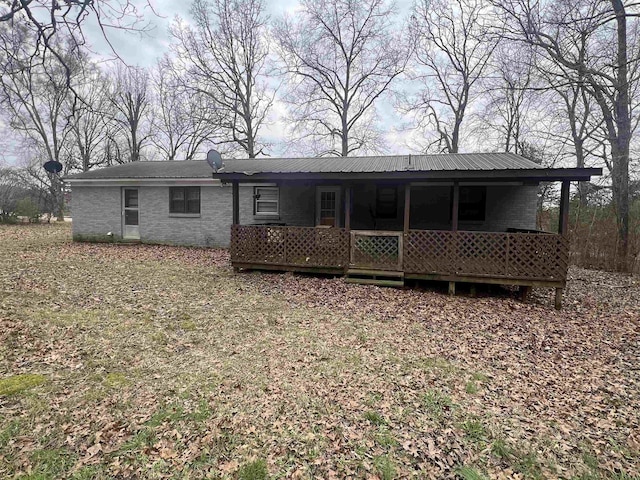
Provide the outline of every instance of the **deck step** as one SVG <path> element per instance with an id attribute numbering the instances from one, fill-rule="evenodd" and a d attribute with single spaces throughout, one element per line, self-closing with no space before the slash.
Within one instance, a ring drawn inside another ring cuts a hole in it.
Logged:
<path id="1" fill-rule="evenodd" d="M 347 276 L 372 276 L 391 277 L 404 278 L 404 271 L 378 270 L 351 268 L 347 269 Z"/>
<path id="2" fill-rule="evenodd" d="M 347 272 L 345 280 L 348 283 L 394 287 L 404 287 L 404 271 L 373 270 L 367 269 L 349 268 Z"/>
<path id="3" fill-rule="evenodd" d="M 347 277 L 344 282 L 355 284 L 369 285 L 373 285 L 391 287 L 404 287 L 404 280 L 388 280 L 369 278 L 359 278 Z"/>

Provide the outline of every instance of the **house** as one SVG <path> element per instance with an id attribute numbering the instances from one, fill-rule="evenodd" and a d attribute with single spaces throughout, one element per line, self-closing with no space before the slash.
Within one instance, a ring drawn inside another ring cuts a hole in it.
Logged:
<path id="1" fill-rule="evenodd" d="M 546 168 L 511 153 L 485 153 L 333 158 L 228 159 L 216 172 L 205 161 L 165 162 L 137 162 L 79 174 L 68 178 L 73 190 L 73 232 L 76 239 L 101 239 L 109 231 L 114 238 L 191 245 L 229 246 L 234 269 L 259 269 L 344 274 L 350 282 L 402 285 L 405 279 L 446 280 L 454 292 L 456 282 L 492 283 L 520 285 L 525 293 L 533 286 L 555 287 L 558 308 L 566 279 L 568 261 L 567 218 L 570 181 L 587 181 L 602 169 Z M 535 232 L 538 183 L 561 182 L 560 220 L 557 233 Z"/>
<path id="2" fill-rule="evenodd" d="M 231 188 L 212 178 L 212 168 L 204 161 L 133 162 L 68 176 L 64 179 L 72 188 L 71 208 L 73 239 L 80 241 L 141 241 L 151 243 L 204 246 L 228 246 L 231 221 Z"/>

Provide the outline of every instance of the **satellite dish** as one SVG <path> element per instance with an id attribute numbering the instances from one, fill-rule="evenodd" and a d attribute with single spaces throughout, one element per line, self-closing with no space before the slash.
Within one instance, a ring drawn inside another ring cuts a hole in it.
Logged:
<path id="1" fill-rule="evenodd" d="M 57 174 L 58 173 L 62 170 L 63 166 L 60 162 L 51 160 L 46 162 L 43 166 L 44 169 L 48 172 L 53 174 Z"/>
<path id="2" fill-rule="evenodd" d="M 215 171 L 219 170 L 223 165 L 221 154 L 217 151 L 212 149 L 208 151 L 207 156 L 207 161 L 211 168 Z"/>

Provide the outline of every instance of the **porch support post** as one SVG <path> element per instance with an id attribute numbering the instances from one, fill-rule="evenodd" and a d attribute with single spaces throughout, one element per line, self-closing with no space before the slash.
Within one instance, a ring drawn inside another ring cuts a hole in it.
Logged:
<path id="1" fill-rule="evenodd" d="M 564 236 L 568 235 L 568 222 L 569 202 L 570 182 L 567 180 L 563 180 L 561 187 L 561 196 L 559 210 L 559 214 L 558 233 Z M 563 288 L 555 288 L 555 294 L 554 305 L 557 310 L 560 310 L 562 306 Z"/>
<path id="2" fill-rule="evenodd" d="M 344 206 L 345 210 L 344 215 L 344 228 L 348 231 L 350 231 L 351 225 L 351 196 L 352 188 L 350 184 L 347 184 L 344 190 Z"/>
<path id="3" fill-rule="evenodd" d="M 410 209 L 411 189 L 411 185 L 408 183 L 406 183 L 404 189 L 405 194 L 404 203 L 404 233 L 408 233 L 410 228 Z"/>
<path id="4" fill-rule="evenodd" d="M 239 185 L 238 181 L 232 181 L 232 225 L 239 225 Z"/>
<path id="5" fill-rule="evenodd" d="M 561 195 L 559 212 L 559 216 L 558 233 L 562 235 L 568 235 L 568 221 L 569 199 L 569 192 L 570 182 L 567 180 L 563 180 L 561 188 Z"/>
<path id="6" fill-rule="evenodd" d="M 451 231 L 458 231 L 458 223 L 459 201 L 459 182 L 454 180 L 453 191 L 452 212 L 452 216 Z"/>

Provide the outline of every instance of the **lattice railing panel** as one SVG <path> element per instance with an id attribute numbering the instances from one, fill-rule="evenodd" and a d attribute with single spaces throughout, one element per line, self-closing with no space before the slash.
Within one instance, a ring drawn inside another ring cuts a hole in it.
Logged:
<path id="1" fill-rule="evenodd" d="M 404 244 L 404 271 L 410 273 L 428 273 L 451 274 L 455 272 L 457 258 L 456 257 L 456 248 L 452 237 L 445 234 L 452 232 L 445 232 L 429 230 L 414 230 L 405 235 Z"/>
<path id="2" fill-rule="evenodd" d="M 489 276 L 522 279 L 565 281 L 568 263 L 568 242 L 564 237 L 554 234 L 498 233 L 491 232 L 447 231 L 429 231 L 413 230 L 405 235 L 404 246 L 404 269 L 406 273 L 472 276 Z"/>
<path id="3" fill-rule="evenodd" d="M 275 264 L 282 264 L 285 260 L 285 251 L 284 232 L 281 227 L 259 226 L 261 227 L 232 225 L 231 250 L 231 258 L 232 262 Z"/>
<path id="4" fill-rule="evenodd" d="M 371 269 L 403 270 L 407 273 L 470 276 L 488 276 L 521 279 L 562 281 L 566 279 L 569 255 L 568 241 L 564 236 L 553 234 L 502 233 L 485 232 L 412 230 L 405 234 L 393 232 L 351 232 L 351 242 L 347 230 L 336 228 L 250 226 L 233 225 L 232 229 L 231 248 L 231 260 L 236 263 L 284 265 L 310 267 L 342 268 L 350 264 Z"/>
<path id="5" fill-rule="evenodd" d="M 510 244 L 507 275 L 518 277 L 524 277 L 547 278 L 559 280 L 565 280 L 569 261 L 569 246 L 568 239 L 560 235 L 552 234 L 510 234 Z"/>
<path id="6" fill-rule="evenodd" d="M 376 232 L 363 232 L 353 231 L 351 241 L 351 265 L 361 268 L 365 268 L 385 270 L 401 270 L 402 266 L 402 244 L 401 233 L 376 234 Z"/>
<path id="7" fill-rule="evenodd" d="M 348 234 L 344 229 L 338 228 L 289 227 L 284 227 L 286 233 L 287 245 L 286 264 L 320 267 L 344 267 L 348 263 L 349 249 L 349 241 Z"/>
<path id="8" fill-rule="evenodd" d="M 349 241 L 348 234 L 344 229 L 334 228 L 255 226 L 233 225 L 231 241 L 231 261 L 237 263 L 266 264 L 312 267 L 343 267 L 348 263 L 349 253 Z"/>

